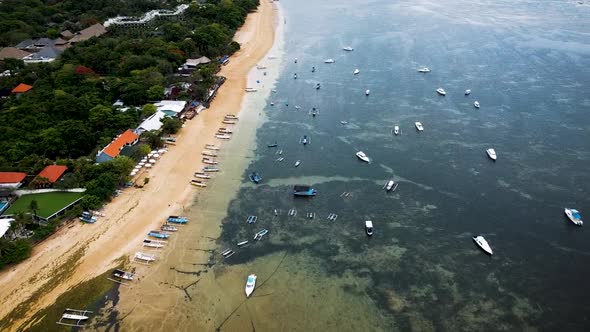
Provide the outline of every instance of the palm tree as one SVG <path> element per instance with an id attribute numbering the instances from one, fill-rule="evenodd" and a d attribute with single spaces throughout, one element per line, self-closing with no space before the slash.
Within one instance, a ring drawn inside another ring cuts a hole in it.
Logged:
<path id="1" fill-rule="evenodd" d="M 36 220 L 37 220 L 37 214 L 36 212 L 38 209 L 39 208 L 38 203 L 36 200 L 32 200 L 29 205 L 29 208 L 32 212 L 33 210 L 33 219 Z"/>

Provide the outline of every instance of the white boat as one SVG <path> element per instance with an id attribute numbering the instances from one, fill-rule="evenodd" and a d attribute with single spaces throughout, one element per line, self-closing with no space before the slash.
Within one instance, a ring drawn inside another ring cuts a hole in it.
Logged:
<path id="1" fill-rule="evenodd" d="M 248 276 L 247 281 L 245 288 L 246 297 L 249 297 L 253 292 L 254 291 L 257 277 L 255 274 L 252 274 Z"/>
<path id="2" fill-rule="evenodd" d="M 116 278 L 117 278 L 129 281 L 133 280 L 134 276 L 134 274 L 130 272 L 124 271 L 119 269 L 115 269 L 113 272 L 112 276 Z"/>
<path id="3" fill-rule="evenodd" d="M 77 320 L 77 321 L 86 320 L 90 317 L 87 316 L 75 314 L 71 314 L 65 313 L 62 315 L 62 319 Z"/>
<path id="4" fill-rule="evenodd" d="M 480 105 L 478 101 L 474 101 L 474 107 L 479 109 L 480 107 Z"/>
<path id="5" fill-rule="evenodd" d="M 231 137 L 230 135 L 226 134 L 216 134 L 215 137 L 219 139 L 230 139 Z"/>
<path id="6" fill-rule="evenodd" d="M 436 91 L 439 95 L 444 96 L 446 95 L 446 91 L 442 88 L 438 88 L 437 90 L 436 88 Z"/>
<path id="7" fill-rule="evenodd" d="M 394 133 L 395 135 L 399 135 L 399 126 L 395 125 L 397 126 L 394 126 Z"/>
<path id="8" fill-rule="evenodd" d="M 468 88 L 466 91 L 465 89 L 465 94 L 466 96 L 470 94 L 471 92 L 470 88 L 469 90 Z"/>
<path id="9" fill-rule="evenodd" d="M 204 151 L 203 150 L 202 155 L 210 157 L 216 157 L 219 155 L 215 152 L 209 151 Z"/>
<path id="10" fill-rule="evenodd" d="M 151 262 L 155 261 L 155 259 L 156 259 L 154 255 L 150 255 L 142 252 L 136 252 L 134 256 L 135 259 L 138 260 L 143 261 L 148 263 Z"/>
<path id="11" fill-rule="evenodd" d="M 295 167 L 298 167 L 301 163 L 300 159 L 299 161 L 298 159 L 295 163 Z"/>
<path id="12" fill-rule="evenodd" d="M 205 164 L 213 165 L 217 165 L 218 163 L 218 162 L 211 158 L 202 158 L 202 162 Z"/>
<path id="13" fill-rule="evenodd" d="M 368 88 L 365 92 L 365 95 L 368 96 L 370 95 L 370 91 Z"/>
<path id="14" fill-rule="evenodd" d="M 353 75 L 356 75 L 360 73 L 360 70 L 359 69 L 355 69 L 353 73 Z"/>
<path id="15" fill-rule="evenodd" d="M 346 121 L 341 121 L 339 122 L 343 125 L 347 125 L 349 123 Z"/>
<path id="16" fill-rule="evenodd" d="M 297 79 L 297 73 L 294 73 L 294 74 L 293 78 L 296 79 Z"/>
<path id="17" fill-rule="evenodd" d="M 230 129 L 223 127 L 222 127 L 218 129 L 218 133 L 225 134 L 233 134 L 233 131 Z M 233 120 L 228 120 L 231 121 Z"/>
<path id="18" fill-rule="evenodd" d="M 345 51 L 352 51 L 354 50 L 351 46 L 348 46 L 341 48 Z"/>
<path id="19" fill-rule="evenodd" d="M 357 157 L 361 160 L 368 163 L 370 162 L 370 158 L 366 156 L 366 154 L 362 151 L 358 151 L 356 154 Z"/>
<path id="20" fill-rule="evenodd" d="M 488 243 L 483 236 L 478 236 L 472 238 L 477 245 L 483 250 L 490 255 L 494 254 L 491 248 Z"/>
<path id="21" fill-rule="evenodd" d="M 210 179 L 211 177 L 211 175 L 201 172 L 195 172 L 194 175 L 194 177 L 199 178 L 206 179 Z"/>
<path id="22" fill-rule="evenodd" d="M 244 241 L 239 242 L 238 241 L 237 246 L 242 246 L 248 243 L 248 240 L 246 240 Z"/>
<path id="23" fill-rule="evenodd" d="M 258 90 L 255 88 L 246 88 L 245 91 L 248 92 L 255 92 Z"/>
<path id="24" fill-rule="evenodd" d="M 386 190 L 389 191 L 395 191 L 397 189 L 398 185 L 394 180 L 389 180 L 385 186 Z"/>
<path id="25" fill-rule="evenodd" d="M 143 245 L 143 246 L 153 248 L 160 248 L 164 247 L 164 242 L 155 240 L 145 239 L 144 238 Z"/>
<path id="26" fill-rule="evenodd" d="M 191 185 L 199 187 L 207 187 L 207 182 L 198 180 L 191 180 Z"/>
<path id="27" fill-rule="evenodd" d="M 205 147 L 206 149 L 213 150 L 220 150 L 220 148 L 218 146 L 210 144 L 206 144 Z"/>
<path id="28" fill-rule="evenodd" d="M 266 69 L 268 68 L 264 65 L 260 65 L 260 64 L 255 68 L 260 69 Z"/>
<path id="29" fill-rule="evenodd" d="M 486 150 L 487 155 L 488 153 L 489 158 L 495 161 L 497 158 L 497 156 L 495 150 L 492 148 L 490 148 Z"/>
<path id="30" fill-rule="evenodd" d="M 223 120 L 222 123 L 227 124 L 236 124 L 237 122 L 237 120 L 232 120 L 234 119 L 229 120 L 225 119 L 227 120 Z"/>
<path id="31" fill-rule="evenodd" d="M 422 122 L 415 122 L 415 125 L 418 131 L 423 131 L 424 129 L 421 123 Z"/>
<path id="32" fill-rule="evenodd" d="M 373 234 L 373 225 L 371 220 L 366 220 L 365 223 L 365 229 L 368 236 L 372 236 Z"/>
<path id="33" fill-rule="evenodd" d="M 238 116 L 237 116 L 233 114 L 227 114 L 223 117 L 226 119 L 235 119 L 235 120 L 239 119 Z"/>
<path id="34" fill-rule="evenodd" d="M 581 215 L 578 210 L 569 208 L 565 208 L 565 213 L 568 218 L 576 225 L 581 226 L 583 225 L 583 221 Z"/>
<path id="35" fill-rule="evenodd" d="M 254 240 L 258 240 L 258 241 L 262 239 L 262 237 L 268 233 L 268 230 L 266 229 L 264 229 L 260 231 L 255 234 L 254 239 Z"/>
<path id="36" fill-rule="evenodd" d="M 335 61 L 336 60 L 329 58 L 331 59 L 328 59 L 324 60 L 324 63 L 334 63 Z"/>
<path id="37" fill-rule="evenodd" d="M 423 73 L 427 73 L 431 71 L 428 67 L 421 67 L 423 68 L 419 68 L 418 71 L 418 72 Z"/>

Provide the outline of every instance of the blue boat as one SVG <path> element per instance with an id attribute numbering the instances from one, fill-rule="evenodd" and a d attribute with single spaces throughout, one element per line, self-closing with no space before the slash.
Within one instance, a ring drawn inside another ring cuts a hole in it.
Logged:
<path id="1" fill-rule="evenodd" d="M 255 172 L 254 172 L 249 175 L 250 180 L 255 183 L 257 184 L 263 179 Z"/>
<path id="2" fill-rule="evenodd" d="M 189 221 L 187 219 L 177 218 L 168 217 L 167 222 L 172 223 L 181 224 L 185 224 Z"/>
<path id="3" fill-rule="evenodd" d="M 169 238 L 170 235 L 169 234 L 154 230 L 153 230 L 149 232 L 148 235 L 149 236 L 162 239 L 166 239 Z"/>
<path id="4" fill-rule="evenodd" d="M 303 185 L 295 185 L 293 191 L 293 195 L 296 196 L 316 196 L 317 192 L 318 191 L 314 189 L 309 186 Z"/>
<path id="5" fill-rule="evenodd" d="M 82 222 L 91 223 L 95 223 L 97 220 L 97 218 L 92 215 L 92 213 L 86 211 L 85 210 L 79 218 Z"/>

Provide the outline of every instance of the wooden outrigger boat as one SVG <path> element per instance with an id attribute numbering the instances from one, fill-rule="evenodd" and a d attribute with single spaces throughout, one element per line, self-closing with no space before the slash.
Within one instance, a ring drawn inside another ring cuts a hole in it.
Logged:
<path id="1" fill-rule="evenodd" d="M 81 310 L 66 308 L 59 321 L 55 323 L 61 325 L 75 327 L 79 327 L 84 326 L 80 323 L 89 319 L 88 314 L 93 312 L 86 310 Z M 73 321 L 72 323 L 68 323 L 68 321 Z"/>
<path id="2" fill-rule="evenodd" d="M 174 232 L 178 231 L 178 228 L 172 225 L 165 224 L 161 226 L 161 230 L 164 231 Z"/>
<path id="3" fill-rule="evenodd" d="M 211 151 L 208 151 L 206 150 L 202 152 L 202 155 L 210 157 L 216 157 L 219 155 L 215 152 Z"/>
<path id="4" fill-rule="evenodd" d="M 227 128 L 223 127 L 222 127 L 218 129 L 218 133 L 227 134 L 233 134 L 233 131 Z"/>
<path id="5" fill-rule="evenodd" d="M 206 164 L 213 165 L 217 165 L 218 163 L 217 161 L 211 158 L 202 158 L 202 162 Z"/>
<path id="6" fill-rule="evenodd" d="M 169 216 L 167 219 L 168 223 L 169 222 L 180 224 L 185 224 L 190 220 L 186 217 L 180 216 Z"/>
<path id="7" fill-rule="evenodd" d="M 207 183 L 208 184 L 206 181 L 196 180 L 191 180 L 190 184 L 194 186 L 201 187 L 207 187 Z"/>
<path id="8" fill-rule="evenodd" d="M 202 168 L 203 172 L 218 172 L 220 171 L 219 167 L 213 166 L 206 166 Z"/>
<path id="9" fill-rule="evenodd" d="M 129 272 L 118 269 L 115 269 L 112 274 L 112 277 L 106 279 L 126 286 L 130 285 L 125 281 L 132 281 L 135 275 L 134 273 Z"/>
<path id="10" fill-rule="evenodd" d="M 223 120 L 222 123 L 227 124 L 236 124 L 237 122 L 237 120 Z"/>
<path id="11" fill-rule="evenodd" d="M 155 237 L 153 238 L 165 239 L 169 238 L 170 235 L 167 233 L 156 230 L 153 230 L 148 233 L 148 236 Z"/>
<path id="12" fill-rule="evenodd" d="M 156 257 L 155 255 L 152 255 L 141 252 L 136 252 L 134 256 L 134 260 L 137 262 L 144 264 L 148 264 L 154 261 L 155 261 Z"/>
<path id="13" fill-rule="evenodd" d="M 219 150 L 221 149 L 217 146 L 212 144 L 206 144 L 205 147 L 206 149 L 213 150 Z"/>
<path id="14" fill-rule="evenodd" d="M 166 242 L 157 240 L 144 239 L 143 244 L 143 246 L 156 249 L 163 248 Z"/>
<path id="15" fill-rule="evenodd" d="M 211 175 L 205 173 L 199 172 L 195 172 L 194 175 L 194 177 L 199 178 L 206 179 L 210 179 L 211 177 Z"/>
<path id="16" fill-rule="evenodd" d="M 216 134 L 215 137 L 219 139 L 230 139 L 231 137 L 230 135 L 226 134 Z"/>

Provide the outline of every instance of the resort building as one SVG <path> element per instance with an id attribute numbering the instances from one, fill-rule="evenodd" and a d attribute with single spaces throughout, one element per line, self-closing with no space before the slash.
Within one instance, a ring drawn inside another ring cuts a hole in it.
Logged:
<path id="1" fill-rule="evenodd" d="M 176 116 L 183 111 L 187 104 L 187 102 L 185 101 L 167 100 L 163 100 L 161 101 L 153 104 L 157 107 L 157 111 L 163 112 L 165 114 L 169 116 Z"/>
<path id="2" fill-rule="evenodd" d="M 20 187 L 23 183 L 27 175 L 26 173 L 18 172 L 0 172 L 0 188 L 11 188 L 16 189 Z"/>
<path id="3" fill-rule="evenodd" d="M 117 17 L 108 19 L 104 24 L 104 27 L 113 28 L 144 28 L 150 26 L 150 24 L 157 20 L 166 19 L 175 19 L 182 15 L 187 8 L 190 6 L 186 4 L 181 5 L 177 6 L 175 10 L 153 10 L 146 13 L 141 17 L 117 16 Z"/>
<path id="4" fill-rule="evenodd" d="M 156 112 L 144 120 L 138 127 L 135 131 L 138 135 L 141 135 L 142 133 L 147 131 L 158 130 L 162 127 L 163 123 L 160 121 L 163 119 L 167 116 L 167 114 L 161 111 L 156 111 Z"/>
<path id="5" fill-rule="evenodd" d="M 67 170 L 67 166 L 63 165 L 49 165 L 44 168 L 35 178 L 32 182 L 33 185 L 38 188 L 45 188 L 50 187 L 61 178 L 61 177 Z"/>
<path id="6" fill-rule="evenodd" d="M 70 44 L 74 44 L 76 43 L 85 41 L 93 37 L 98 37 L 106 33 L 107 31 L 105 27 L 102 24 L 98 23 L 91 26 L 76 33 L 69 41 Z"/>
<path id="7" fill-rule="evenodd" d="M 122 149 L 127 146 L 131 146 L 137 143 L 139 139 L 139 135 L 129 129 L 123 133 L 119 135 L 108 145 L 97 153 L 96 160 L 99 163 L 105 162 L 111 160 L 115 158 L 120 154 Z"/>
<path id="8" fill-rule="evenodd" d="M 17 97 L 24 93 L 25 93 L 31 90 L 33 87 L 29 85 L 22 83 L 19 84 L 19 85 L 14 88 L 11 92 L 16 95 L 17 95 Z"/>
<path id="9" fill-rule="evenodd" d="M 30 55 L 32 53 L 13 47 L 5 47 L 0 50 L 0 60 L 11 59 L 9 58 L 16 59 L 22 59 Z"/>

